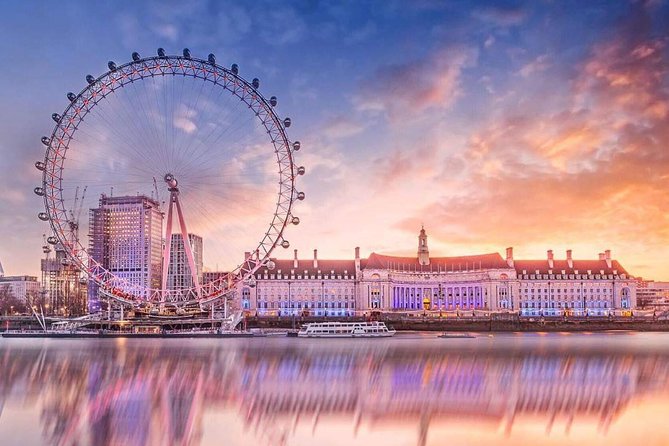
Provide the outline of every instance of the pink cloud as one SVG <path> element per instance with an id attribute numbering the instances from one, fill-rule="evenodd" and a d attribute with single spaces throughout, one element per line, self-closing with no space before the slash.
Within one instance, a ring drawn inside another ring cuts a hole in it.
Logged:
<path id="1" fill-rule="evenodd" d="M 382 67 L 374 76 L 363 82 L 361 91 L 356 100 L 356 104 L 359 110 L 380 111 L 387 114 L 393 121 L 410 118 L 431 108 L 445 109 L 450 107 L 461 94 L 460 86 L 462 71 L 476 62 L 477 56 L 476 50 L 465 47 L 454 47 L 441 50 L 427 58 L 409 63 Z"/>

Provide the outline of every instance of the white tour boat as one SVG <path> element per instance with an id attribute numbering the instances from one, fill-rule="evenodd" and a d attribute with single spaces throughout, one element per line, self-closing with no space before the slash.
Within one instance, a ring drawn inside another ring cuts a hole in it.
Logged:
<path id="1" fill-rule="evenodd" d="M 383 322 L 324 322 L 320 323 L 309 323 L 304 325 L 297 334 L 298 337 L 339 338 L 365 338 L 388 337 L 393 336 L 397 331 L 393 329 L 389 329 Z"/>

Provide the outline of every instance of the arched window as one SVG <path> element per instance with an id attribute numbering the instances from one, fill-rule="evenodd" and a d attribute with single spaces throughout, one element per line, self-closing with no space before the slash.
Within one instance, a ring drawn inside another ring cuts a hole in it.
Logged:
<path id="1" fill-rule="evenodd" d="M 627 286 L 621 290 L 621 305 L 622 309 L 630 309 L 631 307 L 631 295 L 630 290 Z"/>

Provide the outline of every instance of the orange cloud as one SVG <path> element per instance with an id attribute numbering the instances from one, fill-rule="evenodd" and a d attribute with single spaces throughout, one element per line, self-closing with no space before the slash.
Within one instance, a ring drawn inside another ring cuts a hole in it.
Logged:
<path id="1" fill-rule="evenodd" d="M 590 258 L 606 247 L 614 246 L 622 261 L 633 274 L 669 279 L 665 262 L 669 252 L 669 133 L 667 77 L 669 62 L 666 56 L 667 38 L 653 38 L 649 29 L 634 28 L 634 39 L 622 29 L 617 38 L 594 46 L 578 74 L 565 91 L 527 93 L 512 101 L 506 100 L 490 121 L 472 133 L 465 150 L 458 156 L 468 173 L 450 193 L 444 194 L 420 211 L 436 243 L 465 253 L 476 247 L 515 245 L 534 253 L 539 246 L 544 250 L 555 246 L 578 247 Z M 416 217 L 408 217 L 396 223 L 396 229 L 414 233 L 419 222 Z M 558 96 L 562 95 L 561 109 L 554 106 Z"/>

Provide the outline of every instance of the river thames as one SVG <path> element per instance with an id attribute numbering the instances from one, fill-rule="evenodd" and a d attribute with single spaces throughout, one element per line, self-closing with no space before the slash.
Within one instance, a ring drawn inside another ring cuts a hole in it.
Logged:
<path id="1" fill-rule="evenodd" d="M 0 339 L 0 445 L 359 445 L 371 446 L 448 445 L 665 445 L 669 444 L 669 333 L 573 333 L 478 334 L 473 338 L 438 338 L 432 333 L 401 333 L 390 339 L 355 340 L 276 338 L 227 339 Z"/>

